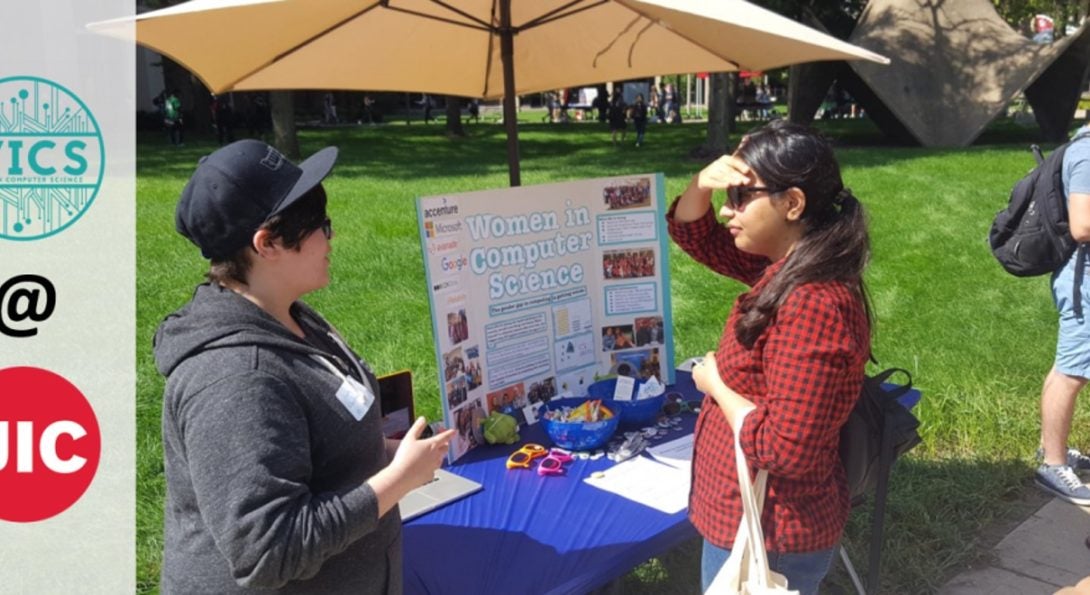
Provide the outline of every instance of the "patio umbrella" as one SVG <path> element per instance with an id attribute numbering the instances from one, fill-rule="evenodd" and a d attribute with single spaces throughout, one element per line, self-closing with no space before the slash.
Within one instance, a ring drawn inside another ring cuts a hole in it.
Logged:
<path id="1" fill-rule="evenodd" d="M 502 98 L 511 186 L 520 185 L 515 96 L 552 89 L 681 72 L 715 72 L 768 69 L 807 61 L 863 59 L 886 64 L 888 59 L 816 31 L 801 24 L 740 0 L 325 0 L 195 0 L 130 18 L 91 24 L 92 30 L 122 36 L 131 35 L 134 20 L 136 41 L 189 68 L 213 92 L 279 89 L 330 89 L 421 92 L 484 98 Z"/>

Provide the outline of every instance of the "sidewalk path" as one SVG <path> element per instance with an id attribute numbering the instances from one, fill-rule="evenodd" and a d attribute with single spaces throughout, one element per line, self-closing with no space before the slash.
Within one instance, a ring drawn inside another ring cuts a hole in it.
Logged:
<path id="1" fill-rule="evenodd" d="M 1021 595 L 1052 594 L 1062 587 L 1074 585 L 1090 574 L 1090 551 L 1085 542 L 1090 534 L 1090 507 L 1079 507 L 1054 498 L 1006 536 L 992 551 L 990 565 L 968 570 L 958 575 L 937 592 L 941 595 Z"/>

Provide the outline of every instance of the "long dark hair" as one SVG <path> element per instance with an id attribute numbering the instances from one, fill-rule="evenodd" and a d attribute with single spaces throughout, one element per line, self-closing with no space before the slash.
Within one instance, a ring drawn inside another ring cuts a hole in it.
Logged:
<path id="1" fill-rule="evenodd" d="M 750 133 L 739 148 L 738 155 L 762 180 L 764 185 L 771 188 L 797 188 L 805 194 L 806 202 L 800 221 L 804 232 L 781 268 L 757 296 L 739 303 L 741 316 L 735 330 L 737 340 L 747 348 L 752 348 L 757 339 L 774 318 L 779 308 L 797 285 L 821 281 L 841 281 L 858 292 L 869 322 L 873 327 L 872 313 L 863 280 L 863 274 L 870 252 L 866 218 L 862 205 L 844 184 L 830 142 L 814 129 L 784 120 L 777 120 Z"/>

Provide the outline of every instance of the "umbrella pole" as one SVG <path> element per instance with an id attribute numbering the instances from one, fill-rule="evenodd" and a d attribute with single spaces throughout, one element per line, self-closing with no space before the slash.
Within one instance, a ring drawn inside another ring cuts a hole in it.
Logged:
<path id="1" fill-rule="evenodd" d="M 513 53 L 513 31 L 511 27 L 510 0 L 500 0 L 500 19 L 501 25 L 499 30 L 501 46 L 501 58 L 503 70 L 504 85 L 503 114 L 507 140 L 507 151 L 510 186 L 515 187 L 521 185 L 520 174 L 520 161 L 517 121 Z"/>

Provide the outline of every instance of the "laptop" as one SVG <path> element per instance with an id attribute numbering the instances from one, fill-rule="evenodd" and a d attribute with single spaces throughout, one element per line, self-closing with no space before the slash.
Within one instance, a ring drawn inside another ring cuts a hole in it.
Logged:
<path id="1" fill-rule="evenodd" d="M 430 482 L 409 492 L 399 503 L 401 518 L 405 522 L 450 503 L 480 491 L 483 487 L 480 483 L 463 477 L 443 469 L 438 469 L 435 473 L 435 478 Z"/>
<path id="2" fill-rule="evenodd" d="M 402 520 L 407 521 L 481 490 L 481 484 L 440 468 L 432 481 L 409 492 L 399 503 Z M 401 370 L 378 378 L 381 400 L 380 405 L 383 418 L 383 432 L 385 436 L 395 439 L 403 438 L 415 419 L 411 372 L 407 370 Z"/>

